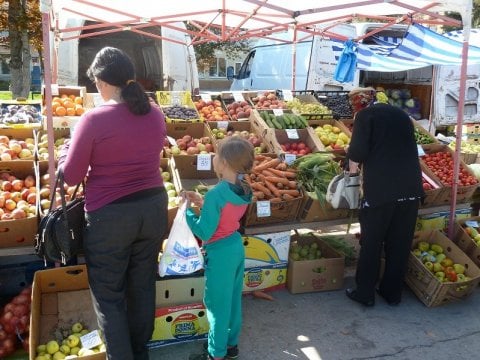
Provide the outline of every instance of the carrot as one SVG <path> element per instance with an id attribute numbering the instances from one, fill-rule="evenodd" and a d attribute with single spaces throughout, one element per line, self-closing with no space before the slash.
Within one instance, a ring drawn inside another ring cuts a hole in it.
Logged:
<path id="1" fill-rule="evenodd" d="M 288 187 L 291 189 L 296 189 L 297 187 L 297 182 L 295 181 L 289 181 L 289 183 Z"/>
<path id="2" fill-rule="evenodd" d="M 273 168 L 278 165 L 281 161 L 277 158 L 273 158 L 273 159 L 268 160 L 261 163 L 254 168 L 255 173 L 256 172 L 259 172 L 263 170 Z"/>
<path id="3" fill-rule="evenodd" d="M 272 159 L 270 158 L 260 154 L 256 154 L 254 159 L 259 162 L 261 162 L 265 160 Z"/>
<path id="4" fill-rule="evenodd" d="M 279 197 L 272 197 L 274 198 L 270 198 L 269 201 L 272 203 L 278 203 L 284 201 Z"/>
<path id="5" fill-rule="evenodd" d="M 258 291 L 253 291 L 252 294 L 254 297 L 266 300 L 273 301 L 274 301 L 274 298 L 270 295 L 265 293 L 265 292 L 256 290 Z"/>
<path id="6" fill-rule="evenodd" d="M 277 176 L 287 178 L 296 178 L 296 173 L 293 171 L 288 171 L 286 170 L 284 171 L 273 168 L 272 168 L 268 170 Z"/>
<path id="7" fill-rule="evenodd" d="M 275 185 L 269 181 L 266 180 L 265 183 L 265 185 L 271 192 L 275 197 L 281 197 L 281 194 L 279 193 L 279 189 L 277 189 Z"/>
<path id="8" fill-rule="evenodd" d="M 258 182 L 253 182 L 251 185 L 252 189 L 263 192 L 266 196 L 271 196 L 272 194 L 271 190 L 262 184 Z"/>
<path id="9" fill-rule="evenodd" d="M 284 162 L 282 162 L 276 166 L 275 169 L 283 171 L 287 170 L 287 164 Z"/>
<path id="10" fill-rule="evenodd" d="M 292 200 L 296 198 L 286 193 L 284 194 L 282 194 L 283 201 L 284 200 Z"/>
<path id="11" fill-rule="evenodd" d="M 273 183 L 280 183 L 287 186 L 289 185 L 289 180 L 285 178 L 272 176 L 266 176 L 265 179 L 267 181 L 269 181 Z"/>
<path id="12" fill-rule="evenodd" d="M 253 183 L 252 182 L 251 175 L 249 174 L 245 174 L 244 177 L 245 181 L 249 184 Z"/>
<path id="13" fill-rule="evenodd" d="M 261 200 L 265 198 L 265 193 L 261 191 L 253 191 L 253 196 L 256 197 L 257 200 Z"/>
<path id="14" fill-rule="evenodd" d="M 266 176 L 275 176 L 269 169 L 265 169 L 264 171 L 263 169 L 261 173 Z"/>
<path id="15" fill-rule="evenodd" d="M 285 189 L 279 190 L 277 189 L 278 194 L 282 195 L 287 194 L 294 197 L 298 197 L 300 194 L 300 192 L 298 190 L 294 189 Z"/>

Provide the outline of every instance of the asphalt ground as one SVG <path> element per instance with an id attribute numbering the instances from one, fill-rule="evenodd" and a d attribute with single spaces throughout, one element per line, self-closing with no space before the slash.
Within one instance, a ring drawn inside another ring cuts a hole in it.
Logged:
<path id="1" fill-rule="evenodd" d="M 406 285 L 401 303 L 397 306 L 390 306 L 377 296 L 375 307 L 367 308 L 350 300 L 345 294 L 345 288 L 353 286 L 355 266 L 345 268 L 345 282 L 341 290 L 300 294 L 291 294 L 285 289 L 270 292 L 275 301 L 259 299 L 245 294 L 243 301 L 244 322 L 239 347 L 241 360 L 346 360 L 379 359 L 411 360 L 424 359 L 447 360 L 480 359 L 480 292 L 477 288 L 470 296 L 460 301 L 436 307 L 426 307 Z M 174 344 L 150 351 L 150 360 L 187 360 L 190 354 L 201 353 L 204 341 L 196 341 L 188 343 Z"/>

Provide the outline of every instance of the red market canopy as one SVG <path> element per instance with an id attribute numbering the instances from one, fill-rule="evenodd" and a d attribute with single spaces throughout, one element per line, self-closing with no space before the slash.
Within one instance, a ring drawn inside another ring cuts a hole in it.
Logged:
<path id="1" fill-rule="evenodd" d="M 171 1 L 130 0 L 41 0 L 40 9 L 42 14 L 45 54 L 44 64 L 45 74 L 45 97 L 51 98 L 52 73 L 48 69 L 53 69 L 53 79 L 56 79 L 55 68 L 51 66 L 52 45 L 50 41 L 52 32 L 54 42 L 121 31 L 130 31 L 163 39 L 178 42 L 178 40 L 163 38 L 157 34 L 147 33 L 146 28 L 153 26 L 160 26 L 188 32 L 193 44 L 208 41 L 237 41 L 249 38 L 275 38 L 275 34 L 291 29 L 308 33 L 312 35 L 317 34 L 342 40 L 347 40 L 343 35 L 332 33 L 331 28 L 337 24 L 363 19 L 385 22 L 385 26 L 361 37 L 367 37 L 394 24 L 415 22 L 427 25 L 455 25 L 463 27 L 463 40 L 461 74 L 457 124 L 462 125 L 463 119 L 468 45 L 472 13 L 472 0 L 363 0 L 357 1 L 335 0 L 211 0 L 204 1 L 192 0 Z M 49 143 L 53 144 L 52 113 L 51 108 L 47 106 L 47 130 Z M 458 179 L 461 135 L 457 133 L 455 171 L 455 178 Z M 457 185 L 452 188 L 451 225 L 455 211 Z M 176 27 L 175 22 L 187 21 L 196 30 L 186 30 Z M 455 20 L 444 15 L 447 11 L 461 13 L 462 21 Z M 53 154 L 49 155 L 49 173 L 54 175 L 55 167 Z M 94 25 L 78 26 L 78 19 L 95 23 Z M 76 25 L 72 26 L 68 19 L 77 19 Z M 83 34 L 82 30 L 88 30 L 88 34 Z M 294 36 L 294 41 L 301 41 Z"/>

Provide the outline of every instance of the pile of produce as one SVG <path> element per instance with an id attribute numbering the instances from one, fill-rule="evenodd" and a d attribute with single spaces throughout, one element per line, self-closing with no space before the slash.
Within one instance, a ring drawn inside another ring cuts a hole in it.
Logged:
<path id="1" fill-rule="evenodd" d="M 162 107 L 162 110 L 167 118 L 171 119 L 186 120 L 190 120 L 199 119 L 199 116 L 196 110 L 197 109 L 190 108 L 185 106 L 175 105 L 174 106 L 164 107 Z"/>
<path id="2" fill-rule="evenodd" d="M 11 105 L 3 105 L 0 112 L 0 123 L 7 125 L 24 124 L 37 124 L 41 123 L 42 117 L 41 111 L 39 106 L 29 105 L 23 105 L 13 104 Z"/>
<path id="3" fill-rule="evenodd" d="M 241 131 L 237 130 L 230 130 L 223 128 L 213 128 L 211 130 L 213 135 L 215 139 L 220 140 L 225 138 L 238 136 L 243 138 L 249 141 L 254 147 L 255 153 L 259 154 L 267 151 L 267 146 L 263 142 L 261 137 L 254 133 L 245 130 Z"/>
<path id="4" fill-rule="evenodd" d="M 48 152 L 48 137 L 46 133 L 41 135 L 37 144 L 37 150 L 38 158 L 40 161 L 44 161 L 48 160 L 49 155 Z M 54 145 L 54 156 L 56 160 L 57 156 L 59 149 L 65 142 L 68 138 L 69 137 L 60 137 L 55 140 Z M 28 139 L 25 139 L 26 143 Z"/>
<path id="5" fill-rule="evenodd" d="M 424 133 L 419 130 L 418 127 L 415 127 L 414 129 L 414 133 L 415 139 L 417 144 L 430 144 L 435 142 L 434 138 L 428 133 Z"/>
<path id="6" fill-rule="evenodd" d="M 466 225 L 467 224 L 464 224 L 462 225 L 465 231 L 476 244 L 476 245 L 480 247 L 480 235 L 478 231 L 475 227 Z"/>
<path id="7" fill-rule="evenodd" d="M 83 326 L 79 321 L 67 329 L 57 329 L 55 338 L 44 344 L 39 344 L 36 348 L 35 359 L 41 360 L 52 359 L 57 360 L 69 358 L 70 359 L 89 355 L 93 355 L 97 353 L 106 351 L 105 345 L 102 340 L 101 344 L 91 349 L 82 347 L 81 337 L 91 332 Z"/>
<path id="8" fill-rule="evenodd" d="M 0 161 L 8 161 L 17 159 L 28 160 L 33 160 L 33 157 L 35 149 L 35 140 L 32 138 L 25 138 L 24 140 L 16 139 L 11 139 L 5 135 L 0 135 Z"/>
<path id="9" fill-rule="evenodd" d="M 298 182 L 303 186 L 310 196 L 316 198 L 321 204 L 325 204 L 325 198 L 328 186 L 333 177 L 341 173 L 341 169 L 338 163 L 333 160 L 333 156 L 331 154 L 323 153 L 313 153 L 297 158 L 292 166 L 296 169 Z"/>
<path id="10" fill-rule="evenodd" d="M 385 92 L 388 97 L 388 102 L 392 105 L 402 109 L 408 113 L 412 117 L 417 120 L 422 119 L 421 110 L 421 104 L 419 98 L 413 98 L 410 90 L 405 88 L 406 89 L 386 89 Z"/>
<path id="11" fill-rule="evenodd" d="M 4 307 L 0 315 L 0 359 L 4 359 L 9 355 L 15 352 L 17 345 L 17 339 L 22 339 L 22 345 L 27 352 L 28 350 L 28 335 L 30 323 L 31 293 L 31 288 L 29 287 L 24 289 L 8 303 Z"/>
<path id="12" fill-rule="evenodd" d="M 303 102 L 297 98 L 286 102 L 287 108 L 292 110 L 296 113 L 301 114 L 311 114 L 324 115 L 326 119 L 327 117 L 331 117 L 332 112 L 329 108 L 322 104 L 318 103 L 307 103 Z"/>
<path id="13" fill-rule="evenodd" d="M 316 232 L 305 233 L 305 236 L 313 235 L 319 237 L 322 241 L 326 243 L 330 246 L 335 250 L 345 257 L 345 262 L 346 266 L 351 265 L 355 262 L 356 258 L 356 254 L 355 247 L 351 244 L 346 241 L 344 235 L 321 235 Z"/>
<path id="14" fill-rule="evenodd" d="M 255 157 L 254 166 L 250 175 L 246 175 L 246 179 L 252 188 L 254 201 L 259 200 L 268 200 L 273 203 L 291 200 L 302 196 L 296 180 L 297 175 L 295 169 L 290 168 L 286 163 L 278 158 L 273 158 L 258 154 Z"/>
<path id="15" fill-rule="evenodd" d="M 314 260 L 322 258 L 322 253 L 319 248 L 318 243 L 314 242 L 309 244 L 301 245 L 295 242 L 290 245 L 289 254 L 289 259 L 296 261 Z"/>
<path id="16" fill-rule="evenodd" d="M 333 118 L 337 119 L 346 118 L 353 118 L 353 112 L 351 106 L 349 102 L 348 94 L 346 93 L 323 96 L 321 93 L 315 93 L 315 96 L 319 102 L 327 107 L 332 113 Z"/>
<path id="17" fill-rule="evenodd" d="M 298 156 L 301 156 L 309 154 L 313 151 L 312 150 L 305 142 L 301 141 L 290 141 L 280 144 L 280 146 L 283 152 L 291 154 Z"/>
<path id="18" fill-rule="evenodd" d="M 0 220 L 8 220 L 23 219 L 32 217 L 36 217 L 37 212 L 36 209 L 36 181 L 34 175 L 29 175 L 24 178 L 20 178 L 8 172 L 0 172 L 0 188 L 2 191 L 0 197 Z"/>
<path id="19" fill-rule="evenodd" d="M 167 139 L 164 143 L 164 152 L 166 156 L 175 155 L 189 155 L 206 154 L 214 152 L 214 149 L 211 137 L 205 136 L 198 138 L 194 138 L 190 135 L 185 135 L 181 138 L 175 139 L 175 145 L 172 145 Z"/>
<path id="20" fill-rule="evenodd" d="M 249 117 L 251 113 L 252 108 L 248 103 L 247 101 L 235 101 L 235 102 L 227 104 L 226 107 L 227 111 L 230 116 L 234 121 L 242 119 L 243 120 L 247 120 Z"/>
<path id="21" fill-rule="evenodd" d="M 326 147 L 325 151 L 342 150 L 350 143 L 350 137 L 343 131 L 338 127 L 331 124 L 325 124 L 323 125 L 317 126 L 314 130 L 316 134 L 322 143 Z"/>
<path id="22" fill-rule="evenodd" d="M 438 178 L 444 186 L 453 186 L 453 158 L 449 152 L 439 152 L 423 155 L 421 158 L 428 167 Z M 459 172 L 459 177 L 458 186 L 465 186 L 474 185 L 478 184 L 478 180 L 472 175 L 468 171 L 468 170 L 461 166 Z"/>
<path id="23" fill-rule="evenodd" d="M 424 241 L 420 241 L 412 252 L 414 256 L 421 260 L 423 264 L 428 270 L 434 274 L 436 279 L 441 282 L 462 282 L 470 280 L 472 279 L 465 274 L 465 269 L 464 265 L 456 263 L 445 254 L 442 246 L 435 244 L 430 244 Z"/>
<path id="24" fill-rule="evenodd" d="M 215 100 L 209 101 L 199 100 L 194 102 L 196 108 L 200 114 L 200 119 L 208 121 L 230 121 L 229 115 L 225 111 L 222 106 L 221 100 Z"/>
<path id="25" fill-rule="evenodd" d="M 476 154 L 480 153 L 480 144 L 472 144 L 462 139 L 461 144 L 461 152 L 463 153 L 472 154 Z M 449 146 L 450 148 L 455 151 L 456 146 L 456 142 L 455 140 L 451 142 L 450 141 Z"/>
<path id="26" fill-rule="evenodd" d="M 260 109 L 286 109 L 287 107 L 285 102 L 281 100 L 280 101 L 275 93 L 276 92 L 264 92 L 266 93 L 251 98 L 251 100 L 255 108 Z"/>
<path id="27" fill-rule="evenodd" d="M 52 108 L 52 112 L 53 116 L 78 116 L 82 115 L 85 111 L 83 104 L 83 98 L 79 96 L 62 94 L 60 97 L 53 97 L 51 106 Z"/>
<path id="28" fill-rule="evenodd" d="M 289 113 L 284 113 L 281 115 L 276 115 L 267 111 L 260 111 L 259 113 L 262 118 L 266 123 L 268 127 L 278 129 L 302 129 L 308 126 L 307 122 L 303 116 Z"/>

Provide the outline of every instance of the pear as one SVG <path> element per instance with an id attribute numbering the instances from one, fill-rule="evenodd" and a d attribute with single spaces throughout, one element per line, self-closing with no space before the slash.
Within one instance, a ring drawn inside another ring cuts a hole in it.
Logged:
<path id="1" fill-rule="evenodd" d="M 428 251 L 430 249 L 430 245 L 429 243 L 424 241 L 420 241 L 417 245 L 418 248 L 422 251 Z"/>
<path id="2" fill-rule="evenodd" d="M 453 264 L 454 271 L 458 274 L 464 274 L 465 270 L 465 267 L 463 265 L 456 263 Z"/>
<path id="3" fill-rule="evenodd" d="M 443 253 L 443 249 L 440 245 L 436 244 L 432 244 L 430 247 L 430 249 L 434 251 L 437 254 Z"/>

